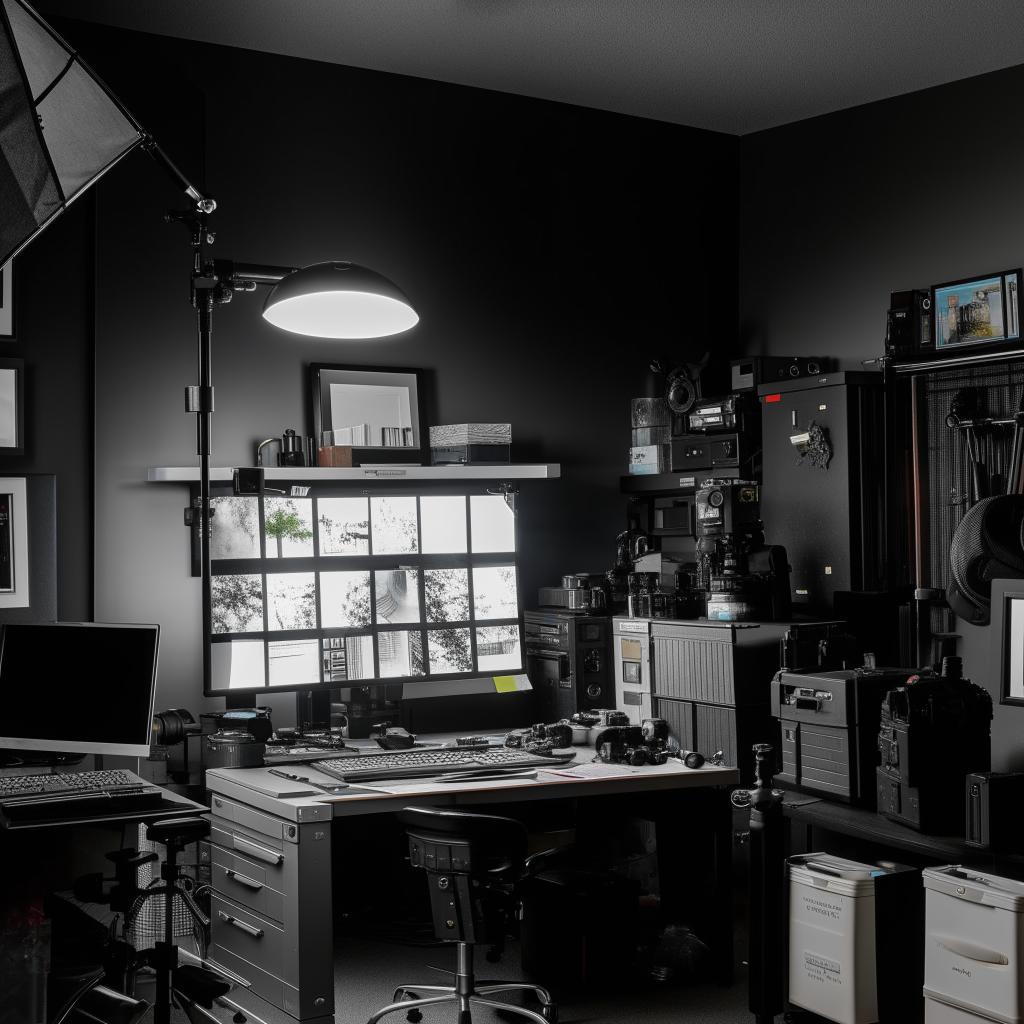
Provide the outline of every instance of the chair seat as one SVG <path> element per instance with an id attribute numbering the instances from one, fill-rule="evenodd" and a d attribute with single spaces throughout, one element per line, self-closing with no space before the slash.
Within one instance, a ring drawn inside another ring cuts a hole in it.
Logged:
<path id="1" fill-rule="evenodd" d="M 472 875 L 482 877 L 493 877 L 497 875 L 519 876 L 522 872 L 527 849 L 527 831 L 521 822 L 505 817 L 432 808 L 407 807 L 400 813 L 399 820 L 405 827 L 409 837 L 426 843 L 467 845 L 472 851 Z"/>
<path id="2" fill-rule="evenodd" d="M 210 824 L 207 819 L 199 817 L 181 817 L 183 818 L 165 819 L 149 823 L 146 828 L 146 834 L 148 839 L 153 842 L 183 846 L 206 837 L 210 831 Z"/>

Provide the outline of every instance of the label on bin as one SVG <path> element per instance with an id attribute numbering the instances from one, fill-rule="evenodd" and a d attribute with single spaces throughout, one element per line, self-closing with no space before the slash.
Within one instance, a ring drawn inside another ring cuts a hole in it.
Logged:
<path id="1" fill-rule="evenodd" d="M 841 986 L 843 983 L 841 965 L 836 961 L 812 952 L 804 950 L 803 956 L 804 972 L 808 979 L 812 980 L 822 985 L 836 985 Z"/>

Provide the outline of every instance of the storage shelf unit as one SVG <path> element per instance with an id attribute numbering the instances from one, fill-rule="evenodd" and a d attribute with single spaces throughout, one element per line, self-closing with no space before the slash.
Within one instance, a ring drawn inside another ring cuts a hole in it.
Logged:
<path id="1" fill-rule="evenodd" d="M 352 482 L 386 480 L 493 481 L 555 479 L 561 477 L 560 464 L 509 464 L 503 465 L 414 466 L 371 466 L 348 468 L 295 467 L 265 467 L 264 476 L 267 481 Z M 199 468 L 194 467 L 150 467 L 147 476 L 148 483 L 199 483 Z M 233 478 L 233 468 L 218 467 L 210 469 L 211 482 L 230 482 Z"/>

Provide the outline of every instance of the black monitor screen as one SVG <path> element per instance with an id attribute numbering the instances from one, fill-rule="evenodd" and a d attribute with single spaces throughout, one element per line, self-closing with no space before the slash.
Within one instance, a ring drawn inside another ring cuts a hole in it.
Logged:
<path id="1" fill-rule="evenodd" d="M 157 662 L 159 628 L 154 625 L 121 625 L 86 623 L 60 624 L 11 624 L 4 626 L 0 651 L 0 747 L 84 753 L 147 754 L 150 741 Z"/>

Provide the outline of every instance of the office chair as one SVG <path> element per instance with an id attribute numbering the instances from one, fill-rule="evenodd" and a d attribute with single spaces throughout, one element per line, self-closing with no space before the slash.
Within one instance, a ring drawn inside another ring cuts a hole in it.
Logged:
<path id="1" fill-rule="evenodd" d="M 423 1019 L 419 1007 L 452 1001 L 458 1004 L 458 1024 L 472 1024 L 471 1006 L 485 1006 L 541 1024 L 557 1022 L 557 1008 L 548 991 L 539 985 L 474 979 L 474 947 L 482 942 L 502 948 L 507 925 L 518 909 L 518 885 L 526 870 L 527 833 L 522 823 L 503 817 L 426 808 L 406 808 L 398 818 L 406 826 L 411 864 L 427 872 L 435 933 L 440 940 L 457 944 L 457 965 L 452 986 L 408 984 L 396 988 L 392 1003 L 375 1012 L 367 1024 L 375 1024 L 386 1015 L 402 1010 L 413 1024 Z M 541 1004 L 541 1013 L 489 997 L 516 992 L 532 992 Z"/>

